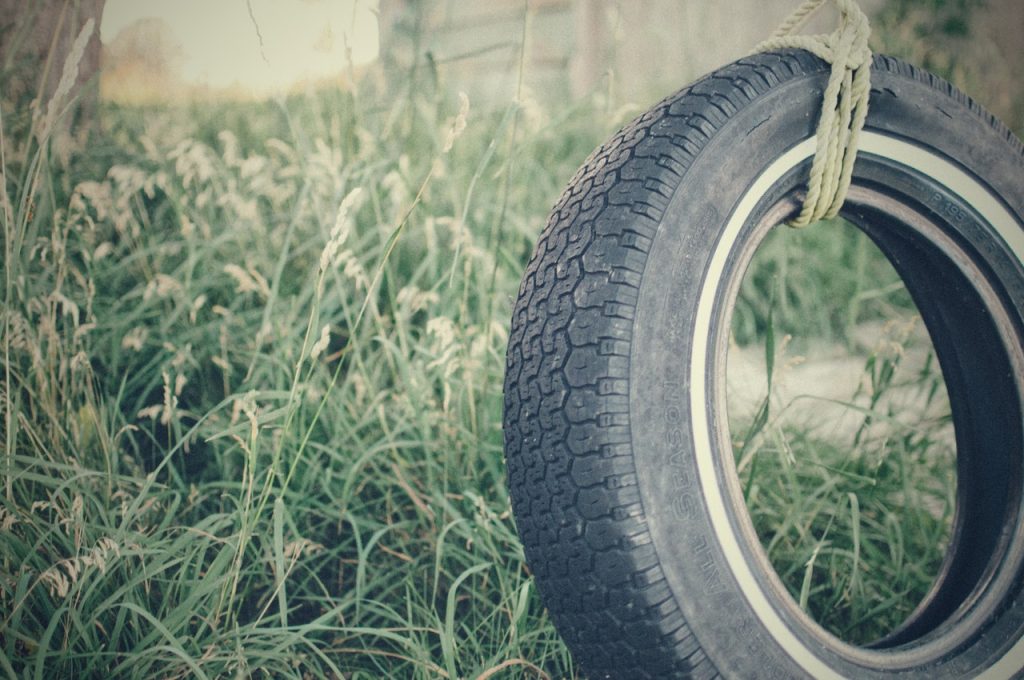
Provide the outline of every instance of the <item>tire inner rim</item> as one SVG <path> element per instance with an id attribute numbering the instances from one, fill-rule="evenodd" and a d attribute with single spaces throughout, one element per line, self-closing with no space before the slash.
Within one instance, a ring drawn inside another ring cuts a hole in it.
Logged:
<path id="1" fill-rule="evenodd" d="M 900 627 L 868 647 L 854 647 L 831 635 L 797 607 L 769 562 L 747 512 L 734 464 L 728 426 L 725 380 L 729 330 L 740 283 L 761 240 L 798 208 L 799 183 L 813 150 L 813 139 L 806 140 L 775 161 L 741 198 L 714 251 L 698 309 L 698 331 L 691 360 L 692 390 L 697 465 L 704 489 L 714 489 L 708 500 L 713 522 L 733 572 L 756 614 L 798 663 L 816 677 L 836 677 L 813 650 L 823 644 L 855 663 L 894 670 L 926 664 L 977 638 L 1019 587 L 1024 553 L 1023 479 L 1024 475 L 1024 419 L 1020 395 L 1024 393 L 1024 301 L 1012 297 L 1003 284 L 1010 276 L 1024 277 L 1024 232 L 1004 206 L 967 173 L 925 150 L 885 135 L 865 131 L 858 163 L 842 216 L 869 236 L 893 265 L 917 306 L 934 345 L 949 397 L 956 436 L 957 492 L 949 549 L 928 593 Z M 1012 659 L 1024 652 L 1024 641 L 1017 641 L 986 674 L 995 677 L 1011 671 Z"/>

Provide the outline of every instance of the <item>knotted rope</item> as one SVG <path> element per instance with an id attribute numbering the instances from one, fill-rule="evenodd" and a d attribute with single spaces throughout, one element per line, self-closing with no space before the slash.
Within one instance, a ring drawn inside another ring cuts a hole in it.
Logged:
<path id="1" fill-rule="evenodd" d="M 854 0 L 833 0 L 840 13 L 840 25 L 833 33 L 809 36 L 793 35 L 827 0 L 806 0 L 768 39 L 756 47 L 756 52 L 790 48 L 805 49 L 831 64 L 831 71 L 825 92 L 816 134 L 816 150 L 811 169 L 806 196 L 800 213 L 789 225 L 795 227 L 802 227 L 821 219 L 838 215 L 849 188 L 861 130 L 867 117 L 870 88 L 871 52 L 867 44 L 870 31 L 868 19 Z"/>

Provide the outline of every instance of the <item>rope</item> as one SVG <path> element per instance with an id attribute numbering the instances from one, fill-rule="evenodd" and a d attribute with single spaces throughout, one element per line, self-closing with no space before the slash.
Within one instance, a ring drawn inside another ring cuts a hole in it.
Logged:
<path id="1" fill-rule="evenodd" d="M 800 214 L 788 224 L 793 227 L 803 227 L 820 219 L 836 217 L 849 189 L 861 131 L 867 116 L 870 87 L 871 52 L 868 46 L 870 30 L 868 20 L 854 0 L 833 0 L 840 12 L 840 25 L 832 34 L 807 36 L 792 35 L 828 0 L 807 0 L 785 20 L 769 39 L 757 46 L 755 52 L 792 48 L 805 49 L 831 64 L 831 71 L 825 92 L 816 134 L 816 150 L 812 165 L 805 199 Z"/>

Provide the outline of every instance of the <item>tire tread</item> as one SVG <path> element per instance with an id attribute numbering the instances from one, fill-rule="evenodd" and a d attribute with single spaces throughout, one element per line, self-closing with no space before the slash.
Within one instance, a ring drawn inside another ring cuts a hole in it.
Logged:
<path id="1" fill-rule="evenodd" d="M 509 488 L 519 533 L 543 600 L 575 658 L 595 677 L 657 678 L 675 676 L 715 678 L 720 675 L 687 624 L 668 587 L 647 527 L 630 446 L 629 359 L 633 316 L 646 260 L 660 221 L 678 185 L 714 135 L 736 113 L 785 81 L 827 71 L 825 63 L 803 51 L 788 50 L 743 58 L 668 97 L 628 125 L 586 159 L 554 207 L 526 269 L 513 314 L 506 363 L 504 426 Z M 962 103 L 1023 153 L 1020 141 L 990 114 L 949 84 L 898 60 L 876 55 L 873 68 L 917 79 Z"/>

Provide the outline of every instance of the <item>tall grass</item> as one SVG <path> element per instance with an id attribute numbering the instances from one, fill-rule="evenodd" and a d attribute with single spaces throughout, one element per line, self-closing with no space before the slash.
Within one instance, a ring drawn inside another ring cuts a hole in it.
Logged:
<path id="1" fill-rule="evenodd" d="M 391 99 L 373 91 L 317 92 L 256 106 L 228 104 L 142 110 L 107 107 L 105 140 L 65 172 L 50 162 L 50 139 L 37 127 L 30 138 L 4 139 L 3 491 L 0 503 L 0 672 L 13 676 L 504 677 L 574 675 L 572 663 L 538 602 L 514 532 L 504 485 L 500 425 L 500 389 L 508 309 L 538 224 L 580 159 L 618 120 L 593 121 L 569 111 L 557 119 L 514 103 L 489 111 L 419 82 L 407 98 Z"/>
<path id="2" fill-rule="evenodd" d="M 838 637 L 856 644 L 869 644 L 895 630 L 924 598 L 938 573 L 950 540 L 956 493 L 955 448 L 948 397 L 926 330 L 896 271 L 862 233 L 838 220 L 797 231 L 779 227 L 761 244 L 741 289 L 732 328 L 734 339 L 765 352 L 759 371 L 730 380 L 730 424 L 739 476 L 754 527 L 773 566 L 799 607 Z M 821 385 L 822 379 L 829 383 L 847 383 L 848 393 L 838 393 Z M 800 375 L 808 354 L 818 372 Z M 849 366 L 859 360 L 863 368 L 850 379 Z M 757 409 L 741 407 L 755 395 L 760 399 Z M 734 348 L 729 363 L 738 359 L 739 349 Z"/>

